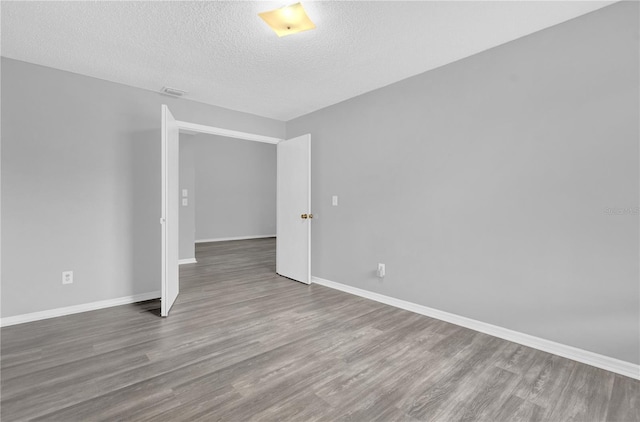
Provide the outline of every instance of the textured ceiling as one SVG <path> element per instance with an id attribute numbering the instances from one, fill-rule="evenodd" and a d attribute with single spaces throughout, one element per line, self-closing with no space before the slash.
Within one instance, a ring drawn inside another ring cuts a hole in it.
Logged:
<path id="1" fill-rule="evenodd" d="M 188 91 L 189 99 L 286 121 L 301 115 L 457 60 L 613 3 L 600 1 L 553 1 L 549 2 L 499 1 L 345 2 L 341 1 L 305 2 L 305 8 L 318 29 L 279 39 L 260 19 L 256 13 L 296 2 L 292 0 L 284 3 L 269 2 L 16 2 L 2 1 L 2 56 L 156 91 L 165 85 Z"/>

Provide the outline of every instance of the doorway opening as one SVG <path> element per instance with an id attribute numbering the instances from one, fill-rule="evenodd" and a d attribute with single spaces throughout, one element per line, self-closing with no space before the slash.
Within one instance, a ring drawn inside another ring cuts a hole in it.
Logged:
<path id="1" fill-rule="evenodd" d="M 180 247 L 179 252 L 180 264 L 196 263 L 196 246 L 205 243 L 276 237 L 276 145 L 229 138 L 207 134 L 186 135 L 181 133 L 179 151 L 180 202 L 179 215 L 180 225 L 179 229 Z"/>
<path id="2" fill-rule="evenodd" d="M 162 283 L 161 316 L 167 317 L 179 294 L 179 224 L 180 207 L 185 197 L 179 183 L 180 166 L 179 153 L 180 133 L 193 134 L 201 133 L 258 142 L 276 144 L 277 173 L 276 178 L 276 273 L 306 284 L 311 282 L 310 270 L 311 226 L 311 200 L 310 181 L 311 147 L 309 134 L 287 140 L 261 135 L 176 120 L 166 105 L 162 105 L 161 111 L 162 157 L 162 205 L 160 222 L 162 227 L 161 264 Z M 188 191 L 186 196 L 188 205 Z"/>

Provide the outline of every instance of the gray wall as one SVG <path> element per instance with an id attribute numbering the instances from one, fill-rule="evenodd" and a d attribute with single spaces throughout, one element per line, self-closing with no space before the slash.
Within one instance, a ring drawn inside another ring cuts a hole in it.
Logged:
<path id="1" fill-rule="evenodd" d="M 639 199 L 639 78 L 638 3 L 619 3 L 574 20 L 288 122 L 287 137 L 312 133 L 312 183 L 314 212 L 312 270 L 315 276 L 395 297 L 639 364 Z M 378 261 L 387 264 L 387 277 L 380 281 L 374 274 Z M 339 195 L 339 207 L 331 207 L 331 195 Z"/>
<path id="2" fill-rule="evenodd" d="M 195 258 L 195 188 L 194 145 L 190 140 L 194 137 L 192 135 L 180 134 L 179 149 L 179 167 L 180 206 L 179 209 L 179 259 L 191 259 Z M 182 200 L 185 199 L 182 194 L 183 189 L 187 189 L 187 206 L 182 205 Z"/>
<path id="3" fill-rule="evenodd" d="M 10 316 L 160 290 L 160 104 L 167 104 L 177 119 L 282 138 L 285 123 L 186 100 L 178 100 L 147 91 L 53 69 L 2 58 L 1 114 L 2 124 L 2 317 Z M 74 285 L 61 285 L 61 272 L 65 270 L 75 270 Z"/>
<path id="4" fill-rule="evenodd" d="M 180 259 L 195 258 L 194 241 L 238 237 L 254 237 L 275 235 L 276 229 L 276 146 L 274 145 L 202 134 L 194 136 L 180 134 L 180 189 L 188 188 L 188 206 L 180 206 Z"/>
<path id="5" fill-rule="evenodd" d="M 268 236 L 276 234 L 276 145 L 201 134 L 192 139 L 195 155 L 195 181 L 197 198 L 195 210 L 195 240 L 215 239 L 233 237 Z"/>

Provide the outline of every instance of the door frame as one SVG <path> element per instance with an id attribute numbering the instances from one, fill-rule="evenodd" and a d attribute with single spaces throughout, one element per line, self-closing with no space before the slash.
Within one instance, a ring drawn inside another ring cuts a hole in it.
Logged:
<path id="1" fill-rule="evenodd" d="M 199 133 L 215 135 L 251 141 L 273 144 L 277 144 L 285 139 L 239 131 L 223 128 L 199 124 L 178 120 L 176 118 L 175 123 L 177 125 L 179 134 L 181 133 L 193 135 Z M 169 195 L 169 183 L 163 184 L 162 195 L 163 199 Z M 166 270 L 163 270 L 161 287 L 164 289 L 165 285 Z M 166 241 L 163 234 L 162 246 L 161 246 L 163 255 L 167 248 L 165 243 Z M 160 223 L 164 224 L 162 216 Z M 162 166 L 166 165 L 163 161 Z M 164 106 L 169 110 L 168 106 Z M 178 143 L 180 142 L 178 138 Z"/>
<path id="2" fill-rule="evenodd" d="M 262 135 L 216 127 L 176 120 L 176 123 L 179 129 L 180 133 L 191 134 L 195 134 L 199 133 L 216 135 L 233 138 L 258 142 L 273 144 L 277 144 L 285 139 L 283 139 Z"/>

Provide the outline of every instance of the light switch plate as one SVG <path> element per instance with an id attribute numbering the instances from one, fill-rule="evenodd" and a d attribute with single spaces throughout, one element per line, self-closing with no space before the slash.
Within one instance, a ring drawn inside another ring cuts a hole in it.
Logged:
<path id="1" fill-rule="evenodd" d="M 186 189 L 182 189 L 182 195 L 183 197 L 187 197 L 188 195 L 188 190 Z"/>
<path id="2" fill-rule="evenodd" d="M 333 195 L 332 198 L 332 206 L 338 206 L 338 197 L 337 195 Z"/>
<path id="3" fill-rule="evenodd" d="M 182 201 L 182 206 L 186 206 L 184 207 L 188 206 L 188 200 L 187 198 L 183 198 Z"/>

